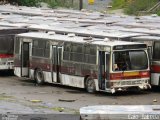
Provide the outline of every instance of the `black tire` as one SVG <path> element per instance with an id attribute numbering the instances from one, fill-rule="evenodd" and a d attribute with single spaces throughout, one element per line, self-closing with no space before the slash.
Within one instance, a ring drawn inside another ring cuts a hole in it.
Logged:
<path id="1" fill-rule="evenodd" d="M 40 85 L 44 84 L 44 76 L 42 70 L 38 69 L 35 71 L 35 79 L 36 83 Z"/>
<path id="2" fill-rule="evenodd" d="M 95 93 L 96 92 L 96 88 L 94 80 L 90 78 L 89 77 L 86 81 L 86 89 L 88 93 Z"/>

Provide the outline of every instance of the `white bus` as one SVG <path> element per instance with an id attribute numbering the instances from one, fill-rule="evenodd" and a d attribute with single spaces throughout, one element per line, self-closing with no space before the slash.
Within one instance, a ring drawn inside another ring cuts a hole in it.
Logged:
<path id="1" fill-rule="evenodd" d="M 101 91 L 113 93 L 117 91 L 122 91 L 129 90 L 133 88 L 140 89 L 148 89 L 150 86 L 149 82 L 150 78 L 149 60 L 148 59 L 147 46 L 146 44 L 130 42 L 111 40 L 107 38 L 103 39 L 74 36 L 74 34 L 64 35 L 56 34 L 52 32 L 48 33 L 40 33 L 32 32 L 30 33 L 25 33 L 16 35 L 15 41 L 14 62 L 15 75 L 22 77 L 27 77 L 35 80 L 39 84 L 46 82 L 50 83 L 54 83 L 71 86 L 75 87 L 84 88 L 89 92 Z"/>

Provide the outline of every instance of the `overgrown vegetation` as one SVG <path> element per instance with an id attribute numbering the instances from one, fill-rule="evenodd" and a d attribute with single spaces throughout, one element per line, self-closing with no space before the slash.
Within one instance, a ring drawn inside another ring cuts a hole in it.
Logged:
<path id="1" fill-rule="evenodd" d="M 145 11 L 147 10 L 156 4 L 159 0 L 112 0 L 112 3 L 113 9 L 124 9 L 124 11 L 126 14 L 133 15 L 139 15 L 137 14 L 141 11 Z M 160 11 L 157 10 L 156 13 L 160 13 Z"/>
<path id="2" fill-rule="evenodd" d="M 8 0 L 9 3 L 13 4 L 17 4 L 23 6 L 40 6 L 41 1 L 42 2 L 47 3 L 49 7 L 53 8 L 58 7 L 67 7 L 67 8 L 71 7 L 75 8 L 73 7 L 78 7 L 76 6 L 79 0 Z"/>
<path id="3" fill-rule="evenodd" d="M 23 7 L 23 5 L 26 6 L 37 6 L 37 3 L 42 0 L 8 0 L 9 3 L 14 4 L 22 5 Z"/>
<path id="4" fill-rule="evenodd" d="M 118 9 L 125 8 L 127 3 L 126 0 L 112 0 L 112 8 L 114 9 Z"/>

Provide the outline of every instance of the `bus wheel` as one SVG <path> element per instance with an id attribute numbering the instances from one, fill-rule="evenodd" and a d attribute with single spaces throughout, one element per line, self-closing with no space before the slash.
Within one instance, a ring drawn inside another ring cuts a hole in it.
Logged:
<path id="1" fill-rule="evenodd" d="M 35 79 L 37 84 L 43 84 L 44 82 L 44 77 L 43 72 L 39 69 L 38 68 L 35 72 Z"/>
<path id="2" fill-rule="evenodd" d="M 90 78 L 88 78 L 86 82 L 86 89 L 88 93 L 95 93 L 96 89 L 94 80 Z"/>

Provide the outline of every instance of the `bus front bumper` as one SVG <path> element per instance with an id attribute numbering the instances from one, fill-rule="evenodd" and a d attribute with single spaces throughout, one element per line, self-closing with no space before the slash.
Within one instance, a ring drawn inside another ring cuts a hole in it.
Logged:
<path id="1" fill-rule="evenodd" d="M 135 89 L 141 90 L 150 89 L 151 87 L 151 85 L 149 83 L 149 79 L 143 79 L 139 80 L 125 80 L 115 81 L 111 82 L 112 86 L 108 89 L 106 90 L 109 91 L 111 92 L 109 93 L 114 93 L 118 91 L 127 91 Z"/>

